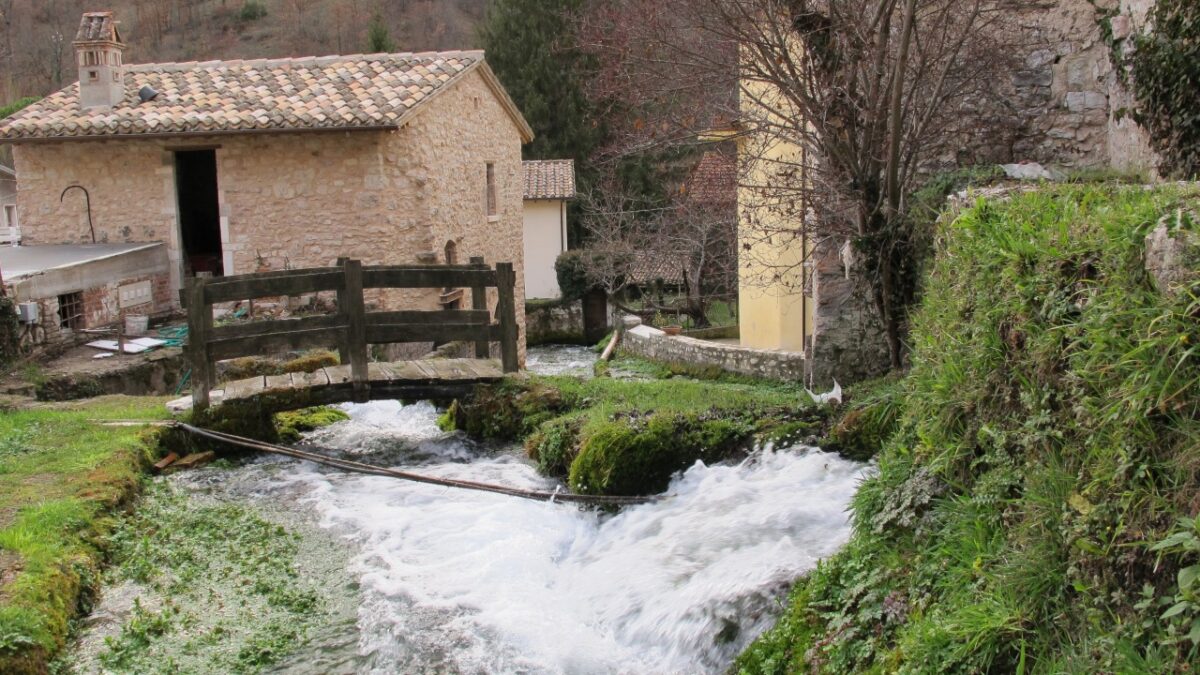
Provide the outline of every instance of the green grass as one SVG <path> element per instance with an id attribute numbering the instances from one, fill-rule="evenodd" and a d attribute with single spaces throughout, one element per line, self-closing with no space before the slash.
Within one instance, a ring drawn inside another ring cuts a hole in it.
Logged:
<path id="1" fill-rule="evenodd" d="M 0 672 L 39 671 L 64 642 L 70 618 L 75 614 L 80 599 L 96 579 L 104 538 L 113 528 L 112 510 L 136 492 L 144 466 L 152 451 L 144 427 L 105 427 L 91 419 L 153 420 L 167 417 L 163 398 L 106 397 L 82 403 L 45 406 L 0 414 L 0 558 L 11 562 L 19 570 L 11 582 L 0 588 Z"/>
<path id="2" fill-rule="evenodd" d="M 942 231 L 921 306 L 912 319 L 912 369 L 887 399 L 892 421 L 876 476 L 863 483 L 853 503 L 853 537 L 846 547 L 796 584 L 784 619 L 743 654 L 735 668 L 744 673 L 827 672 L 1019 672 L 1024 673 L 1189 672 L 1200 657 L 1199 540 L 1193 519 L 1200 505 L 1200 277 L 1176 296 L 1160 293 L 1142 267 L 1145 236 L 1164 218 L 1194 233 L 1200 200 L 1193 189 L 1170 187 L 1148 190 L 1108 185 L 1051 187 L 970 209 Z M 1191 250 L 1190 266 L 1200 270 L 1200 251 Z"/>
<path id="3" fill-rule="evenodd" d="M 526 439 L 526 449 L 544 474 L 566 479 L 575 491 L 598 494 L 649 494 L 664 490 L 672 474 L 699 460 L 713 462 L 734 457 L 782 427 L 795 434 L 806 428 L 817 434 L 825 417 L 825 410 L 814 407 L 802 388 L 789 385 L 739 381 L 732 379 L 705 381 L 682 378 L 663 380 L 581 379 L 537 376 L 479 389 L 473 398 L 457 403 L 444 420 L 444 426 L 453 426 L 479 438 Z"/>

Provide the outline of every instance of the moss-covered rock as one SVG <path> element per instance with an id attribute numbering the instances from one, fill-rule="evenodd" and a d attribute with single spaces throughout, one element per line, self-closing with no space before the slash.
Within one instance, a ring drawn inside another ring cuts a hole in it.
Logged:
<path id="1" fill-rule="evenodd" d="M 651 494 L 664 490 L 673 474 L 699 461 L 715 462 L 737 457 L 779 428 L 783 432 L 771 440 L 779 441 L 803 434 L 805 439 L 819 435 L 828 411 L 810 404 L 797 389 L 781 385 L 708 382 L 680 379 L 669 381 L 633 381 L 602 378 L 585 381 L 561 377 L 547 378 L 531 377 L 478 388 L 472 397 L 455 403 L 443 418 L 443 429 L 456 428 L 478 438 L 513 440 L 526 438 L 525 449 L 543 474 L 567 480 L 576 491 L 597 494 Z"/>
<path id="2" fill-rule="evenodd" d="M 277 434 L 282 443 L 295 443 L 300 441 L 303 433 L 313 431 L 350 419 L 349 415 L 339 409 L 327 405 L 277 413 L 274 418 Z"/>
<path id="3" fill-rule="evenodd" d="M 627 495 L 655 494 L 665 490 L 673 474 L 699 461 L 711 463 L 727 459 L 744 450 L 754 431 L 752 425 L 714 415 L 709 417 L 687 415 L 653 414 L 644 417 L 632 414 L 617 417 L 607 424 L 592 425 L 582 437 L 578 454 L 570 464 L 569 483 L 572 489 L 582 494 Z"/>

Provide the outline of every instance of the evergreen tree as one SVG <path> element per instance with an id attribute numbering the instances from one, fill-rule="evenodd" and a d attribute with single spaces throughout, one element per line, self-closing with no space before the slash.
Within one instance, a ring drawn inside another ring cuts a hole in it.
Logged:
<path id="1" fill-rule="evenodd" d="M 390 35 L 388 28 L 380 14 L 375 14 L 369 26 L 368 37 L 368 53 L 387 53 L 395 50 L 395 44 Z"/>
<path id="2" fill-rule="evenodd" d="M 576 160 L 578 179 L 585 184 L 589 173 L 587 160 L 602 137 L 602 129 L 596 124 L 584 87 L 589 59 L 577 47 L 572 16 L 583 6 L 583 0 L 492 0 L 480 33 L 488 62 L 535 132 L 536 139 L 524 148 L 525 159 L 547 159 L 570 158 Z"/>

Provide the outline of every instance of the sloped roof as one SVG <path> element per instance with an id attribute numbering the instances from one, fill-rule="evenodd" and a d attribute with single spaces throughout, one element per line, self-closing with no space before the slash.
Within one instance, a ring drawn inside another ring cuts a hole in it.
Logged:
<path id="1" fill-rule="evenodd" d="M 735 204 L 737 200 L 737 170 L 736 159 L 732 155 L 717 151 L 709 151 L 704 154 L 694 170 L 687 184 L 688 197 L 693 203 L 707 205 L 724 205 Z"/>
<path id="2" fill-rule="evenodd" d="M 540 160 L 524 162 L 524 200 L 548 199 L 573 199 L 576 195 L 574 160 Z"/>
<path id="3" fill-rule="evenodd" d="M 667 285 L 683 285 L 683 257 L 672 252 L 660 250 L 648 250 L 635 253 L 631 262 L 629 271 L 632 282 L 642 284 L 651 284 L 660 278 Z"/>
<path id="4" fill-rule="evenodd" d="M 519 128 L 526 143 L 533 138 L 531 130 L 484 60 L 483 51 L 359 55 L 260 60 L 147 64 L 126 66 L 124 100 L 114 108 L 80 109 L 78 83 L 68 87 L 0 122 L 0 140 L 66 139 L 123 136 L 397 128 L 433 97 L 473 70 L 479 71 Z M 141 103 L 137 92 L 146 85 L 159 92 L 154 99 Z"/>

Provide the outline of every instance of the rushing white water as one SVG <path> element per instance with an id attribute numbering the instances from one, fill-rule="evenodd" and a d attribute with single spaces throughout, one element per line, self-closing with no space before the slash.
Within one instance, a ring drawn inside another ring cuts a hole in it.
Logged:
<path id="1" fill-rule="evenodd" d="M 359 613 L 361 672 L 683 673 L 718 672 L 777 615 L 787 583 L 843 544 L 849 534 L 846 507 L 865 467 L 807 447 L 757 453 L 738 465 L 693 466 L 673 481 L 663 502 L 625 509 L 614 517 L 575 507 L 329 471 L 306 463 L 275 477 L 276 486 L 300 487 L 327 527 L 357 544 L 353 572 L 361 578 L 363 600 Z M 317 433 L 312 441 L 383 464 L 418 468 L 422 473 L 549 490 L 555 486 L 514 454 L 482 454 L 458 438 L 437 431 L 433 406 L 379 402 L 345 407 L 353 419 Z"/>

